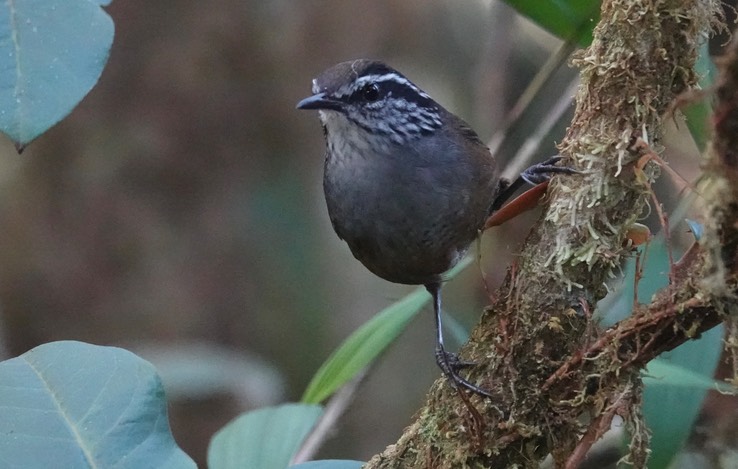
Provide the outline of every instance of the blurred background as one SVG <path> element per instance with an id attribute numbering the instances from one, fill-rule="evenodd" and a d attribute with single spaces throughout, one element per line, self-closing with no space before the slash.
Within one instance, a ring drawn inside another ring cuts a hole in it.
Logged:
<path id="1" fill-rule="evenodd" d="M 117 28 L 110 59 L 97 86 L 73 113 L 18 155 L 7 140 L 0 146 L 0 327 L 3 358 L 18 355 L 43 342 L 71 339 L 129 348 L 155 363 L 166 382 L 175 439 L 202 467 L 209 436 L 243 410 L 299 399 L 309 379 L 333 349 L 357 327 L 411 289 L 379 280 L 358 263 L 331 229 L 322 194 L 323 139 L 317 114 L 294 110 L 296 102 L 310 93 L 311 78 L 335 62 L 362 57 L 379 58 L 396 67 L 489 140 L 540 66 L 561 43 L 499 2 L 477 1 L 240 0 L 157 2 L 131 0 L 113 2 L 107 9 Z M 433 319 L 430 312 L 423 312 L 368 376 L 320 456 L 364 460 L 394 441 L 423 402 L 426 389 L 439 374 L 434 361 Z M 482 261 L 446 285 L 444 306 L 464 328 L 472 327 L 536 216 L 534 212 L 483 236 Z M 552 89 L 531 109 L 539 121 L 577 73 L 564 67 L 554 76 Z M 675 131 L 675 166 L 688 180 L 697 169 L 694 145 Z M 566 117 L 552 131 L 534 157 L 552 156 L 565 128 Z M 535 124 L 521 124 L 506 144 L 520 146 Z M 504 151 L 497 156 L 503 164 L 511 156 Z"/>

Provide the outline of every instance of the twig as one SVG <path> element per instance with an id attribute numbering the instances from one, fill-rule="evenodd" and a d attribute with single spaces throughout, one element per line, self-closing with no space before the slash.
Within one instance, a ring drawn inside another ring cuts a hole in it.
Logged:
<path id="1" fill-rule="evenodd" d="M 331 398 L 325 408 L 323 414 L 298 451 L 293 457 L 290 465 L 301 463 L 310 460 L 315 454 L 334 429 L 336 423 L 352 400 L 360 382 L 362 381 L 368 370 L 364 370 L 362 373 L 358 374 L 356 378 L 339 389 Z"/>
<path id="2" fill-rule="evenodd" d="M 579 467 L 594 443 L 600 439 L 610 428 L 614 417 L 632 397 L 632 390 L 629 385 L 623 392 L 618 395 L 613 403 L 603 412 L 596 417 L 590 424 L 587 430 L 566 462 L 565 469 L 576 469 Z"/>

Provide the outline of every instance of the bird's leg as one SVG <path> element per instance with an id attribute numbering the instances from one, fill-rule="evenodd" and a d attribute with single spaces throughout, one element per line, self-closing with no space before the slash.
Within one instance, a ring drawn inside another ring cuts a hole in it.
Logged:
<path id="1" fill-rule="evenodd" d="M 560 156 L 556 156 L 528 168 L 512 183 L 504 179 L 500 180 L 496 197 L 489 210 L 489 216 L 484 225 L 483 230 L 499 225 L 526 211 L 536 207 L 546 191 L 549 179 L 554 173 L 573 174 L 580 172 L 568 167 L 554 165 L 563 158 Z M 530 184 L 534 186 L 503 206 L 524 184 Z"/>
<path id="2" fill-rule="evenodd" d="M 575 174 L 579 172 L 572 168 L 565 166 L 555 166 L 563 157 L 558 155 L 531 166 L 525 170 L 511 183 L 506 180 L 501 180 L 499 186 L 498 193 L 490 209 L 490 213 L 493 213 L 499 209 L 522 187 L 526 184 L 536 186 L 545 183 L 555 174 Z"/>
<path id="3" fill-rule="evenodd" d="M 443 335 L 441 312 L 440 282 L 435 282 L 424 285 L 432 296 L 434 308 L 437 339 L 435 354 L 438 366 L 454 388 L 463 388 L 486 397 L 492 397 L 491 394 L 463 378 L 458 374 L 458 370 L 462 368 L 475 365 L 473 362 L 460 361 L 457 355 L 446 351 L 444 346 Z"/>

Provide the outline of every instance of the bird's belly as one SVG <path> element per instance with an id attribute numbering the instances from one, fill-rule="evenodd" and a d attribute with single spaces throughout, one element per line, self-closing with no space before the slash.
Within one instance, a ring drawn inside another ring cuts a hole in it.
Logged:
<path id="1" fill-rule="evenodd" d="M 431 283 L 439 281 L 442 274 L 451 268 L 462 258 L 469 243 L 449 244 L 445 245 L 437 243 L 430 248 L 424 247 L 420 249 L 407 240 L 394 240 L 399 242 L 393 245 L 385 240 L 378 242 L 364 238 L 350 240 L 346 238 L 347 243 L 355 257 L 374 274 L 391 282 L 414 285 Z"/>
<path id="2" fill-rule="evenodd" d="M 393 191 L 380 184 L 371 188 L 355 184 L 349 186 L 326 188 L 327 193 L 333 191 L 327 198 L 330 217 L 337 234 L 345 240 L 355 257 L 371 271 L 382 278 L 396 283 L 413 284 L 423 284 L 439 280 L 440 275 L 455 265 L 463 256 L 484 220 L 485 212 L 470 213 L 470 204 L 463 200 L 450 200 L 449 194 L 433 193 L 433 187 L 409 191 L 404 188 Z"/>

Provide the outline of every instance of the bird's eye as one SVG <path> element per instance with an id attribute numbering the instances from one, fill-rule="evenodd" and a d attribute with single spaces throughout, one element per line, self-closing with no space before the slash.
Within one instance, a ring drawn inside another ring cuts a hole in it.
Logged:
<path id="1" fill-rule="evenodd" d="M 376 101 L 379 97 L 379 89 L 377 85 L 372 83 L 365 85 L 362 89 L 362 94 L 365 100 L 371 102 Z"/>

